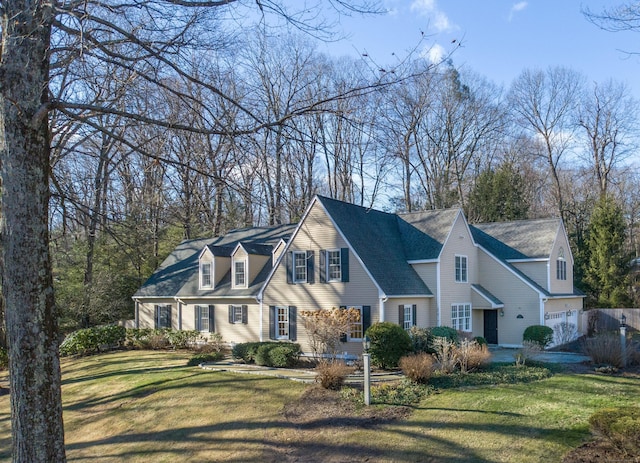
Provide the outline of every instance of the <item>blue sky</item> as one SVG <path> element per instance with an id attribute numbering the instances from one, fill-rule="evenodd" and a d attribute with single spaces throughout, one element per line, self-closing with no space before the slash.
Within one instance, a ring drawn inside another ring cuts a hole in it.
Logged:
<path id="1" fill-rule="evenodd" d="M 545 69 L 550 66 L 563 65 L 583 73 L 589 81 L 602 82 L 611 78 L 625 82 L 629 85 L 635 97 L 640 98 L 640 57 L 627 55 L 624 51 L 640 51 L 640 34 L 631 32 L 609 32 L 601 30 L 586 19 L 580 9 L 586 6 L 596 13 L 606 6 L 617 5 L 625 0 L 604 1 L 548 0 L 511 1 L 505 0 L 382 0 L 382 4 L 388 11 L 386 15 L 361 17 L 341 17 L 339 27 L 348 38 L 339 42 L 324 46 L 333 54 L 359 55 L 365 52 L 379 64 L 389 65 L 394 59 L 393 53 L 400 57 L 418 43 L 423 31 L 426 36 L 423 53 L 450 49 L 454 40 L 461 45 L 452 56 L 454 64 L 466 66 L 498 84 L 508 85 L 525 68 Z"/>

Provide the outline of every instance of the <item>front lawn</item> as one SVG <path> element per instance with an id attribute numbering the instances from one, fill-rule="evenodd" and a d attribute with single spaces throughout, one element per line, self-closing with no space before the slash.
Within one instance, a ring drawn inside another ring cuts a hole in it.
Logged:
<path id="1" fill-rule="evenodd" d="M 170 352 L 129 351 L 76 359 L 63 359 L 63 398 L 68 461 L 84 462 L 151 461 L 155 463 L 176 461 L 275 462 L 297 461 L 314 462 L 361 461 L 380 462 L 560 462 L 565 454 L 589 438 L 588 417 L 598 408 L 637 404 L 640 381 L 637 376 L 629 377 L 557 373 L 551 378 L 533 382 L 495 386 L 488 385 L 446 390 L 430 395 L 408 413 L 378 406 L 368 409 L 340 402 L 340 395 L 296 382 L 268 377 L 208 371 L 185 366 L 190 355 Z M 8 395 L 0 396 L 0 461 L 9 461 L 10 427 Z"/>

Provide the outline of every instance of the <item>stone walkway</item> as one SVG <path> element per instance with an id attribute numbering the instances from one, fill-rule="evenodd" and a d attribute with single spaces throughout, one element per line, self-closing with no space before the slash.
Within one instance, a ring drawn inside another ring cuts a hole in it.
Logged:
<path id="1" fill-rule="evenodd" d="M 311 369 L 291 369 L 266 367 L 249 364 L 235 363 L 229 359 L 214 363 L 201 364 L 201 368 L 214 371 L 225 371 L 246 374 L 262 375 L 308 383 L 315 382 L 316 372 Z M 542 352 L 533 356 L 534 360 L 550 363 L 582 363 L 590 359 L 582 354 L 559 352 Z M 515 355 L 519 349 L 491 348 L 492 362 L 515 362 Z M 386 372 L 380 373 L 374 372 L 371 376 L 372 383 L 377 383 L 400 380 L 403 375 L 399 372 Z M 346 383 L 362 383 L 363 375 L 360 371 L 346 378 Z"/>

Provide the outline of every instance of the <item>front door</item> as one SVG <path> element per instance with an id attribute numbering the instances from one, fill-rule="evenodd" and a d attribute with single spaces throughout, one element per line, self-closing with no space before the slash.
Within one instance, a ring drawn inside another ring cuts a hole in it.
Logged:
<path id="1" fill-rule="evenodd" d="M 498 344 L 498 316 L 497 310 L 484 310 L 484 337 L 488 344 Z"/>

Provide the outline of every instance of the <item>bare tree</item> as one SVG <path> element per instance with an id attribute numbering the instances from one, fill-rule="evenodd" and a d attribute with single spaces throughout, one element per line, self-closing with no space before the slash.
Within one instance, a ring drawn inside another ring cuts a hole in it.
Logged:
<path id="1" fill-rule="evenodd" d="M 601 196 L 607 194 L 616 168 L 620 166 L 634 151 L 637 146 L 638 126 L 638 102 L 631 97 L 627 87 L 623 84 L 611 80 L 602 85 L 594 83 L 591 91 L 586 93 L 581 103 L 578 124 L 584 131 L 586 138 L 585 160 L 590 166 L 598 185 Z"/>
<path id="2" fill-rule="evenodd" d="M 543 148 L 541 152 L 532 154 L 541 156 L 545 159 L 553 182 L 553 190 L 559 213 L 564 218 L 566 213 L 560 175 L 561 162 L 574 143 L 575 117 L 580 94 L 582 90 L 583 78 L 576 72 L 567 68 L 558 67 L 545 70 L 525 70 L 516 78 L 511 87 L 509 95 L 509 105 L 514 115 L 516 123 L 525 131 L 541 139 Z"/>

